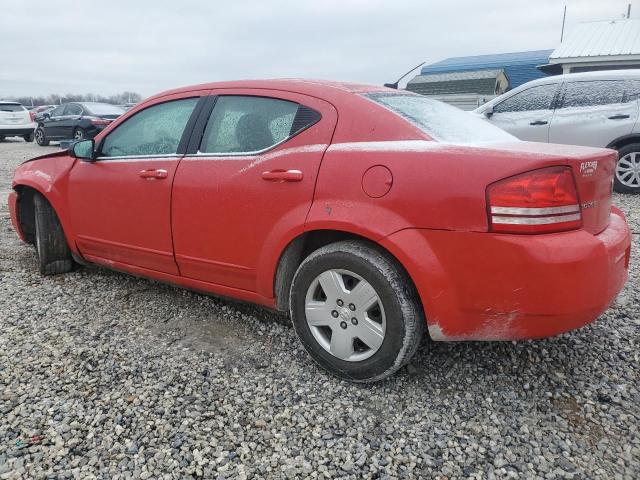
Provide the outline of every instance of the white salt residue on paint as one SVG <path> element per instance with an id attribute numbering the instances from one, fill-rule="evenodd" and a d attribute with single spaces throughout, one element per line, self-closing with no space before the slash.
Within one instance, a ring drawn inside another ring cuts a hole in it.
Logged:
<path id="1" fill-rule="evenodd" d="M 522 313 L 518 310 L 514 310 L 509 312 L 491 313 L 489 309 L 485 320 L 480 328 L 466 334 L 456 335 L 450 335 L 444 332 L 441 326 L 437 324 L 428 325 L 429 334 L 432 340 L 437 341 L 488 341 L 511 340 L 515 337 L 519 337 L 523 336 L 519 329 L 513 327 L 513 323 Z"/>
<path id="2" fill-rule="evenodd" d="M 403 141 L 390 141 L 368 142 L 355 142 L 332 144 L 327 151 L 399 151 L 419 152 L 442 148 L 442 145 L 434 141 L 418 140 L 405 140 Z"/>

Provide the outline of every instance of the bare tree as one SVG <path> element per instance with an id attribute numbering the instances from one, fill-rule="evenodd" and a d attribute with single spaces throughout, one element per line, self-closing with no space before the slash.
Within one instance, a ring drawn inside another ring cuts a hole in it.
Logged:
<path id="1" fill-rule="evenodd" d="M 56 94 L 52 94 L 45 96 L 13 96 L 5 97 L 0 93 L 0 98 L 6 98 L 10 100 L 16 101 L 26 106 L 55 105 L 68 102 L 98 102 L 114 104 L 139 103 L 143 98 L 139 93 L 126 91 L 118 94 L 107 96 L 91 93 L 84 94 L 70 93 L 62 95 Z"/>

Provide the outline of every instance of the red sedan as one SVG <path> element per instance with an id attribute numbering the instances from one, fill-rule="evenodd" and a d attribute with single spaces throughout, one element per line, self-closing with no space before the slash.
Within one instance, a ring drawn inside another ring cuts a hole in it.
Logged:
<path id="1" fill-rule="evenodd" d="M 335 375 L 359 382 L 383 379 L 405 364 L 416 351 L 426 326 L 432 340 L 516 340 L 550 336 L 591 323 L 609 306 L 627 279 L 631 237 L 624 215 L 610 203 L 616 152 L 609 150 L 522 142 L 473 116 L 422 96 L 371 86 L 298 80 L 213 83 L 164 92 L 134 107 L 93 139 L 76 143 L 71 149 L 29 160 L 16 169 L 9 204 L 14 227 L 24 241 L 35 245 L 42 274 L 69 272 L 76 263 L 92 263 L 209 293 L 251 302 L 290 313 L 297 335 L 314 360 Z"/>

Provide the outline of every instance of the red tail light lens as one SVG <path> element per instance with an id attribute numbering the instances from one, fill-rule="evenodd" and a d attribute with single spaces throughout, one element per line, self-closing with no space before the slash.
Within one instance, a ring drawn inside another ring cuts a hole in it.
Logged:
<path id="1" fill-rule="evenodd" d="M 111 122 L 111 120 L 101 119 L 97 119 L 97 118 L 95 119 L 91 119 L 91 123 L 94 125 L 109 125 Z"/>
<path id="2" fill-rule="evenodd" d="M 35 114 L 36 116 L 35 112 L 31 111 L 29 111 L 30 120 L 33 122 L 35 119 Z"/>
<path id="3" fill-rule="evenodd" d="M 577 229 L 583 226 L 577 191 L 573 175 L 570 167 L 551 167 L 529 172 L 502 180 L 492 184 L 487 189 L 487 201 L 489 212 L 490 231 L 504 233 L 535 234 L 556 232 Z"/>

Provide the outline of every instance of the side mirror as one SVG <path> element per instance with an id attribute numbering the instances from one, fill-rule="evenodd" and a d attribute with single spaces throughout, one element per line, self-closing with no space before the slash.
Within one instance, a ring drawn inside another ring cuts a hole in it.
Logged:
<path id="1" fill-rule="evenodd" d="M 69 151 L 70 156 L 86 161 L 91 162 L 95 160 L 95 143 L 93 139 L 84 140 L 74 143 L 70 146 Z"/>
<path id="2" fill-rule="evenodd" d="M 45 118 L 49 118 L 51 117 L 51 113 L 49 112 L 44 112 L 43 114 L 42 112 L 42 117 Z"/>
<path id="3" fill-rule="evenodd" d="M 490 117 L 494 114 L 494 110 L 493 106 L 490 106 L 485 109 L 484 114 L 487 118 L 492 118 Z"/>

